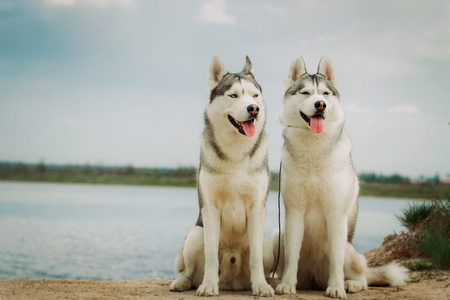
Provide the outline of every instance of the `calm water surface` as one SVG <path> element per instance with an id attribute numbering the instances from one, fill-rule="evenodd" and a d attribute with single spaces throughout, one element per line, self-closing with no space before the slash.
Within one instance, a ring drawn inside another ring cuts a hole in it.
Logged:
<path id="1" fill-rule="evenodd" d="M 155 277 L 174 277 L 173 265 L 176 254 L 189 229 L 195 224 L 198 215 L 197 190 L 192 188 L 150 187 L 102 185 L 33 183 L 0 182 L 0 279 L 22 278 L 75 279 L 115 280 L 145 279 Z M 403 230 L 393 215 L 408 206 L 408 200 L 381 198 L 361 197 L 354 244 L 360 252 L 365 252 L 380 245 L 385 235 Z M 270 192 L 267 204 L 268 210 L 265 232 L 269 238 L 277 223 L 277 193 Z"/>

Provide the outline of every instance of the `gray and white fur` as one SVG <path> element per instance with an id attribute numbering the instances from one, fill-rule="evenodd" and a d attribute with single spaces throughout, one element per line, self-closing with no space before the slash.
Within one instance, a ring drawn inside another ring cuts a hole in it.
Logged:
<path id="1" fill-rule="evenodd" d="M 275 288 L 278 294 L 296 293 L 296 288 L 305 289 L 324 289 L 327 296 L 335 298 L 346 298 L 346 292 L 355 292 L 366 289 L 368 285 L 403 285 L 407 277 L 406 269 L 396 264 L 387 265 L 380 268 L 366 268 L 366 258 L 358 252 L 352 244 L 358 209 L 359 182 L 351 161 L 351 142 L 344 129 L 344 114 L 340 104 L 340 97 L 333 68 L 328 58 L 324 56 L 320 61 L 317 74 L 312 75 L 308 74 L 302 57 L 298 57 L 291 63 L 285 83 L 284 96 L 280 117 L 283 127 L 284 145 L 282 151 L 281 189 L 285 206 L 285 225 L 281 235 L 280 263 L 277 272 L 282 282 Z M 278 255 L 278 230 L 273 234 L 274 250 Z"/>
<path id="2" fill-rule="evenodd" d="M 264 227 L 266 212 L 265 205 L 268 193 L 269 179 L 267 156 L 267 141 L 264 131 L 266 115 L 261 88 L 254 78 L 254 71 L 248 56 L 242 72 L 234 74 L 228 73 L 218 57 L 214 57 L 211 63 L 208 81 L 209 101 L 204 114 L 205 126 L 201 140 L 200 165 L 198 171 L 198 185 L 199 215 L 195 227 L 190 230 L 176 258 L 175 269 L 181 276 L 170 285 L 171 291 L 184 291 L 196 287 L 198 296 L 211 296 L 218 295 L 220 290 L 252 290 L 255 296 L 274 296 L 274 289 L 267 283 L 266 278 L 273 267 L 274 255 L 270 240 L 264 237 Z"/>

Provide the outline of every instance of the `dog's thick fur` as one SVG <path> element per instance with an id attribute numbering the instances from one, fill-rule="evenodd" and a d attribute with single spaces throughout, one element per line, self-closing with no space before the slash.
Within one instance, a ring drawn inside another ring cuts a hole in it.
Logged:
<path id="1" fill-rule="evenodd" d="M 284 97 L 280 117 L 283 127 L 284 146 L 282 152 L 281 188 L 286 211 L 285 218 L 285 225 L 281 238 L 280 262 L 277 273 L 283 276 L 275 291 L 279 294 L 296 293 L 296 288 L 305 289 L 313 288 L 326 289 L 326 296 L 345 299 L 346 291 L 355 292 L 366 289 L 368 284 L 385 285 L 403 285 L 407 277 L 406 269 L 394 263 L 377 269 L 367 269 L 365 257 L 356 251 L 352 243 L 357 214 L 359 183 L 351 161 L 351 143 L 344 129 L 344 115 L 342 110 L 334 71 L 328 57 L 323 57 L 320 61 L 317 74 L 312 75 L 308 74 L 302 57 L 297 57 L 291 64 L 285 84 Z M 274 250 L 278 255 L 278 230 L 273 234 Z"/>
<path id="2" fill-rule="evenodd" d="M 219 290 L 245 290 L 252 289 L 255 296 L 273 296 L 274 292 L 273 288 L 267 284 L 266 278 L 273 267 L 274 257 L 271 242 L 263 236 L 266 211 L 265 205 L 268 193 L 269 177 L 267 158 L 267 142 L 264 131 L 266 114 L 260 86 L 255 80 L 252 65 L 247 56 L 243 72 L 234 74 L 228 73 L 218 57 L 214 57 L 211 63 L 208 82 L 210 99 L 205 112 L 205 128 L 202 135 L 200 161 L 198 172 L 198 192 L 200 212 L 196 225 L 188 234 L 177 256 L 175 264 L 176 272 L 181 273 L 180 277 L 171 284 L 170 291 L 182 291 L 197 287 L 198 296 L 211 296 L 219 294 Z"/>

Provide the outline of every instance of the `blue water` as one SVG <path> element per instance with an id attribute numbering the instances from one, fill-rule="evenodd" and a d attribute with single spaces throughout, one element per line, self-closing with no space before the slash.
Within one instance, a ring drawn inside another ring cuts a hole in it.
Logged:
<path id="1" fill-rule="evenodd" d="M 173 271 L 174 259 L 187 232 L 195 224 L 198 213 L 197 190 L 189 188 L 151 187 L 104 185 L 33 183 L 0 182 L 0 279 L 22 278 L 120 280 L 143 279 L 157 277 L 172 278 L 176 276 Z M 358 220 L 354 243 L 360 252 L 365 252 L 380 245 L 385 235 L 403 230 L 393 215 L 408 205 L 408 200 L 361 197 Z M 277 225 L 277 193 L 270 192 L 267 204 L 268 209 L 265 232 L 268 237 Z"/>

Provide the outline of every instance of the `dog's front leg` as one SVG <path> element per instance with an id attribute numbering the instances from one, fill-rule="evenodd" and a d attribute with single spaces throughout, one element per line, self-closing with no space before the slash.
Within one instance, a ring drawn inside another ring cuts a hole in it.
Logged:
<path id="1" fill-rule="evenodd" d="M 297 276 L 298 266 L 300 255 L 300 251 L 304 233 L 304 212 L 294 208 L 286 209 L 284 245 L 285 245 L 285 265 L 281 283 L 276 288 L 277 294 L 285 294 L 296 293 Z"/>
<path id="2" fill-rule="evenodd" d="M 262 205 L 259 207 L 255 206 L 248 216 L 248 229 L 250 253 L 250 259 L 249 266 L 251 275 L 252 291 L 254 296 L 269 297 L 274 295 L 274 290 L 267 282 L 265 278 L 263 260 L 263 250 L 264 230 L 264 226 L 266 214 L 266 207 Z"/>
<path id="3" fill-rule="evenodd" d="M 326 294 L 328 297 L 345 299 L 346 297 L 344 282 L 344 261 L 347 237 L 347 219 L 343 217 L 344 213 L 337 210 L 333 210 L 328 213 L 327 220 L 327 229 L 329 240 L 329 260 L 330 258 L 329 273 L 328 286 L 326 290 Z"/>
<path id="4" fill-rule="evenodd" d="M 219 264 L 218 253 L 220 233 L 220 211 L 213 205 L 209 204 L 202 207 L 202 213 L 204 228 L 204 245 L 205 259 L 204 276 L 202 284 L 197 288 L 197 296 L 210 296 L 219 295 Z"/>

